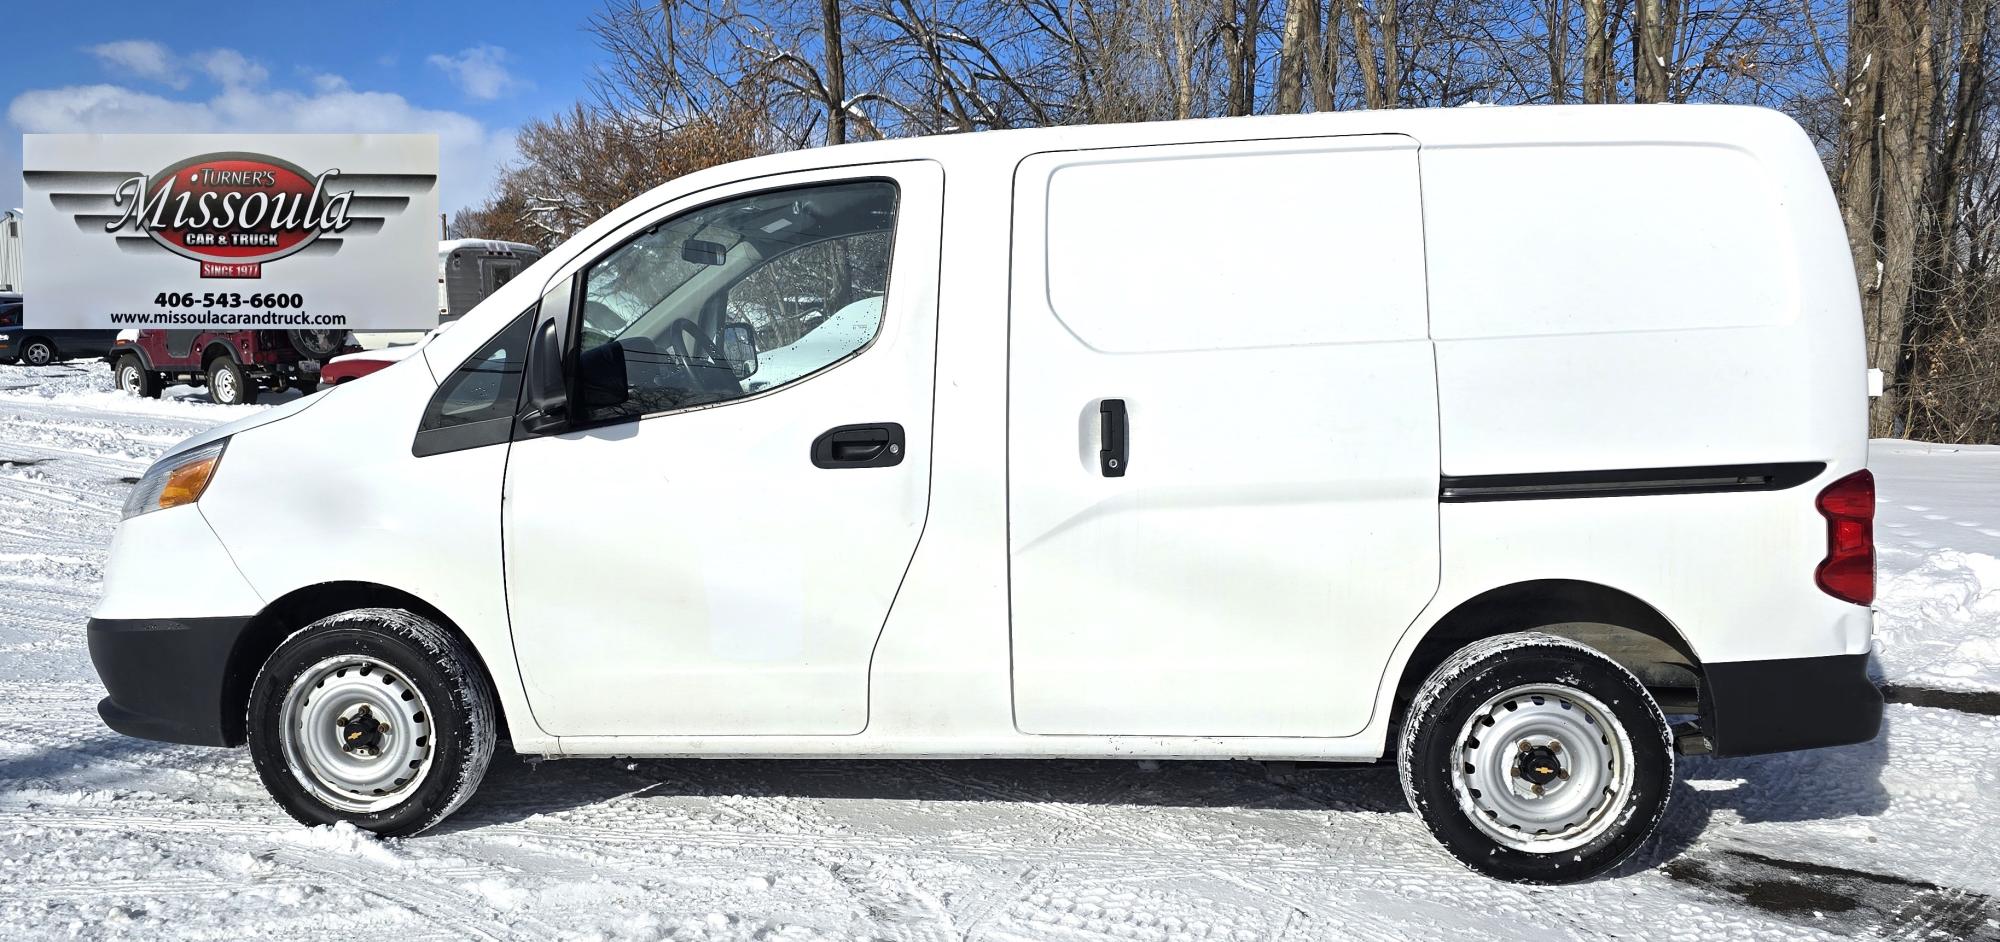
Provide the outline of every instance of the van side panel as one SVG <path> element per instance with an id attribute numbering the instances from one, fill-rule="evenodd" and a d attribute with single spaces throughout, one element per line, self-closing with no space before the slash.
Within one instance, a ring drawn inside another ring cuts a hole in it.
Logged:
<path id="1" fill-rule="evenodd" d="M 1432 360 L 1424 322 L 1421 215 L 1414 141 L 1396 134 L 1064 152 L 1029 156 L 1017 171 L 1009 345 L 1008 478 L 1015 720 L 1023 733 L 1072 735 L 1337 736 L 1357 734 L 1368 722 L 1379 665 L 1435 588 L 1437 463 Z M 1102 403 L 1114 398 L 1127 410 L 1129 468 L 1108 468 Z"/>
<path id="2" fill-rule="evenodd" d="M 1715 109 L 1655 126 L 1581 124 L 1544 142 L 1424 147 L 1423 162 L 1433 332 L 1437 345 L 1443 474 L 1447 477 L 1706 467 L 1789 462 L 1825 466 L 1815 478 L 1783 490 L 1446 504 L 1442 510 L 1444 584 L 1429 619 L 1479 592 L 1529 578 L 1594 580 L 1645 599 L 1673 621 L 1704 662 L 1865 652 L 1869 613 L 1820 593 L 1812 575 L 1825 550 L 1825 525 L 1812 500 L 1826 483 L 1866 466 L 1866 389 L 1859 307 L 1843 231 L 1823 169 L 1802 131 L 1781 115 L 1748 109 Z"/>

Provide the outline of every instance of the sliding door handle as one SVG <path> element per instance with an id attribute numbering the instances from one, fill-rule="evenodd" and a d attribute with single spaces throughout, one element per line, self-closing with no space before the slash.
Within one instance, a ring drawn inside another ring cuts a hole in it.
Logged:
<path id="1" fill-rule="evenodd" d="M 1125 475 L 1128 463 L 1128 438 L 1126 406 L 1123 399 L 1103 399 L 1100 406 L 1100 469 L 1103 477 L 1121 477 Z"/>

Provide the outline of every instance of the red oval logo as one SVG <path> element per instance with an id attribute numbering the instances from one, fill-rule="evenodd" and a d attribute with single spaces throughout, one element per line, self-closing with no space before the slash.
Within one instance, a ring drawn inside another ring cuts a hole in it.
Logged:
<path id="1" fill-rule="evenodd" d="M 166 249 L 195 260 L 225 263 L 262 263 L 286 257 L 308 246 L 324 232 L 336 232 L 348 226 L 347 210 L 353 191 L 331 192 L 328 184 L 340 173 L 336 168 L 315 176 L 288 162 L 262 154 L 222 153 L 194 157 L 176 164 L 118 194 L 121 205 L 129 194 L 134 201 L 114 229 L 128 218 Z"/>

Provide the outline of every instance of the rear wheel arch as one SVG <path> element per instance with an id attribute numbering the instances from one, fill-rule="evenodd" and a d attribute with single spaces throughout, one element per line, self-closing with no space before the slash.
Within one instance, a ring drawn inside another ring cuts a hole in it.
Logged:
<path id="1" fill-rule="evenodd" d="M 1630 593 L 1597 583 L 1574 580 L 1532 580 L 1491 589 L 1461 603 L 1427 629 L 1403 667 L 1396 688 L 1396 726 L 1418 688 L 1442 662 L 1469 644 L 1499 635 L 1532 630 L 1567 638 L 1597 650 L 1640 678 L 1667 707 L 1681 703 L 1674 691 L 1685 689 L 1690 698 L 1700 679 L 1701 661 L 1682 633 L 1657 608 Z"/>
<path id="2" fill-rule="evenodd" d="M 432 622 L 455 637 L 465 646 L 490 685 L 497 680 L 480 649 L 454 621 L 433 605 L 406 591 L 375 583 L 344 580 L 301 587 L 267 604 L 250 622 L 232 648 L 224 677 L 222 730 L 229 745 L 242 745 L 246 739 L 245 719 L 254 680 L 262 666 L 289 636 L 326 616 L 361 608 L 387 608 L 407 610 Z M 496 723 L 503 741 L 509 728 L 503 706 L 495 699 Z"/>
<path id="3" fill-rule="evenodd" d="M 235 349 L 225 342 L 219 341 L 213 341 L 203 349 L 201 359 L 202 369 L 206 371 L 211 370 L 216 359 L 225 358 L 236 360 L 237 356 Z"/>

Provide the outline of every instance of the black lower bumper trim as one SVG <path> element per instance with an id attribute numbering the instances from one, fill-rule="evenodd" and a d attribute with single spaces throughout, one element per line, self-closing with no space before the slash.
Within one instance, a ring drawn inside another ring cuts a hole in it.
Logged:
<path id="1" fill-rule="evenodd" d="M 1714 663 L 1705 664 L 1701 696 L 1704 728 L 1713 740 L 1716 755 L 1741 756 L 1870 742 L 1880 733 L 1885 699 L 1867 674 L 1868 654 Z"/>
<path id="2" fill-rule="evenodd" d="M 241 740 L 241 721 L 224 707 L 231 653 L 251 617 L 211 617 L 180 619 L 91 619 L 88 626 L 88 643 L 92 661 L 110 696 L 98 704 L 100 716 L 112 730 L 138 738 L 193 745 L 234 745 Z"/>

